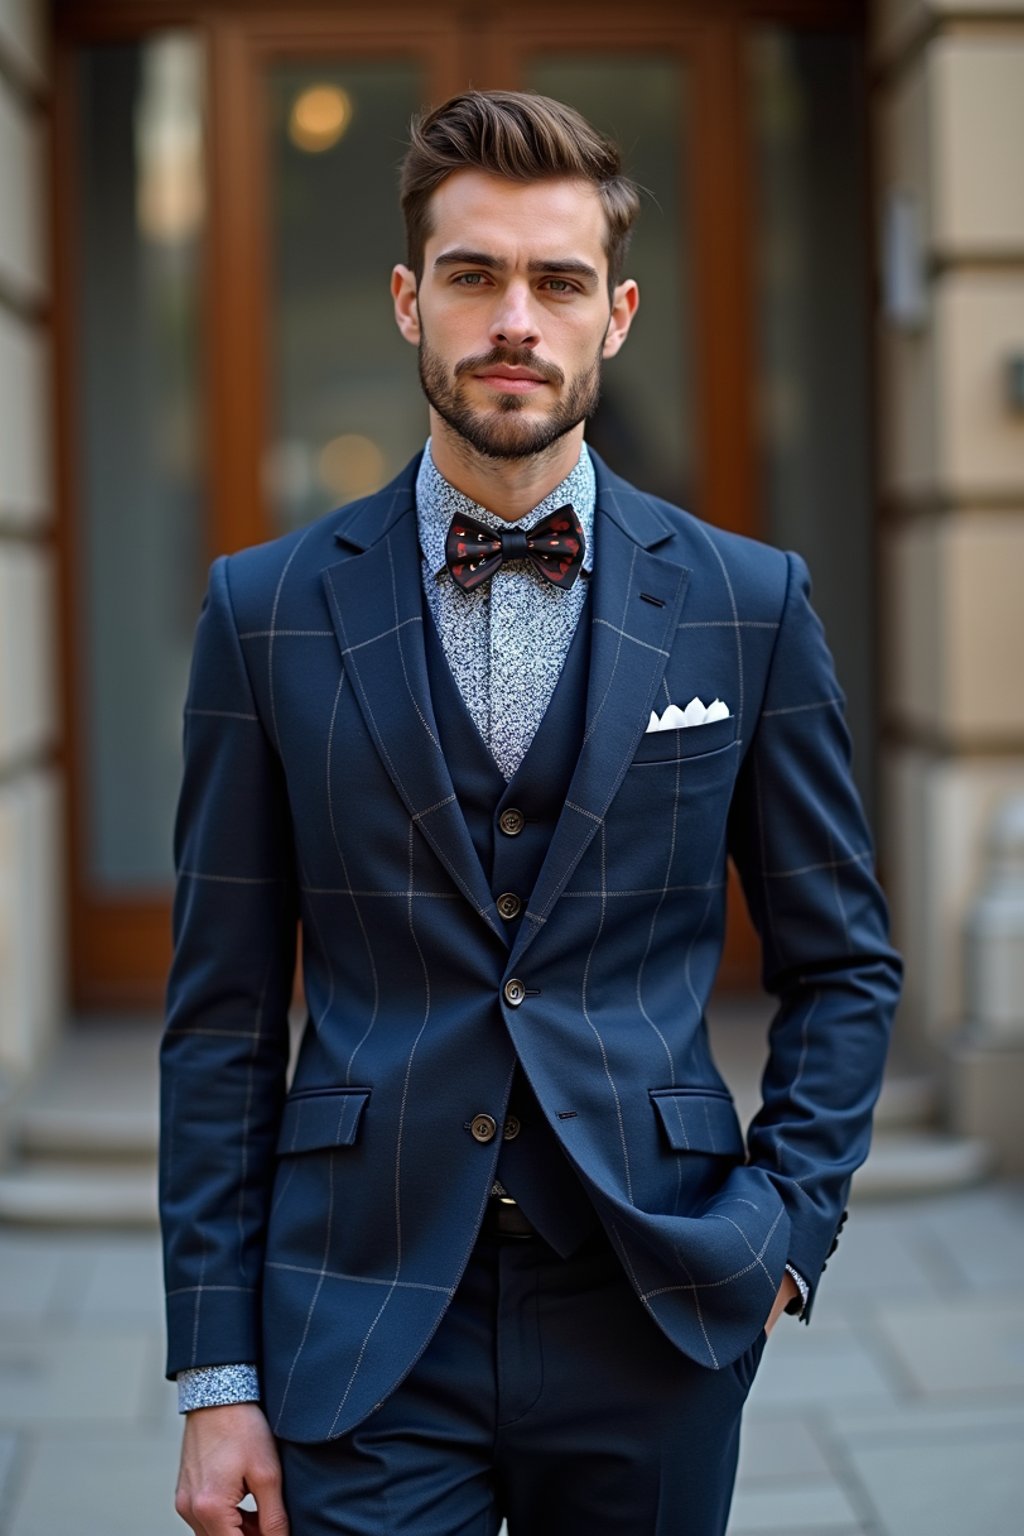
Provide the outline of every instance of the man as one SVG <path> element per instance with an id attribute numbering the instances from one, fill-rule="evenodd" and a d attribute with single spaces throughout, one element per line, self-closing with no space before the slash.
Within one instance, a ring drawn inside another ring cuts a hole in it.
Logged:
<path id="1" fill-rule="evenodd" d="M 854 1170 L 865 1155 L 899 977 L 850 769 L 841 698 L 800 559 L 725 533 L 624 483 L 583 446 L 603 363 L 624 345 L 639 297 L 621 269 L 638 202 L 614 148 L 569 108 L 538 96 L 469 92 L 418 123 L 402 173 L 409 260 L 392 274 L 395 319 L 418 353 L 432 430 L 427 449 L 388 488 L 282 540 L 215 563 L 199 628 L 186 717 L 186 764 L 177 832 L 176 948 L 164 1049 L 162 1173 L 170 1352 L 187 1416 L 177 1506 L 195 1532 L 493 1534 L 504 1516 L 514 1536 L 721 1536 L 734 1481 L 740 1416 L 767 1334 L 782 1309 L 808 1313 Z M 704 1011 L 721 955 L 730 853 L 763 940 L 765 986 L 778 997 L 760 1110 L 745 1139 L 709 1049 Z M 308 1021 L 289 1088 L 287 1030 L 298 920 Z M 259 1515 L 235 1508 L 248 1490 Z"/>

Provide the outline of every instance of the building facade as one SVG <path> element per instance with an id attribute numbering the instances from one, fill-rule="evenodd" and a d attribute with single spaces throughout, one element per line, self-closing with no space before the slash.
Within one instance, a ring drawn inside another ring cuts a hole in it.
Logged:
<path id="1" fill-rule="evenodd" d="M 1001 803 L 1024 792 L 1024 194 L 1017 147 L 1024 137 L 1024 3 L 697 0 L 611 5 L 465 7 L 144 0 L 0 1 L 0 1070 L 14 1087 L 39 1070 L 54 1042 L 98 1015 L 158 1006 L 169 946 L 170 829 L 179 765 L 180 715 L 192 630 L 208 562 L 216 553 L 281 532 L 387 479 L 420 443 L 425 422 L 414 370 L 390 324 L 385 277 L 402 253 L 393 179 L 409 114 L 467 84 L 537 88 L 571 101 L 621 140 L 646 199 L 633 257 L 646 301 L 622 361 L 609 368 L 593 439 L 622 472 L 719 523 L 800 550 L 809 560 L 857 740 L 856 773 L 874 825 L 908 978 L 899 1044 L 940 1082 L 948 1124 L 992 1135 L 1008 1168 L 1024 1162 L 1012 1106 L 1024 1088 L 1024 1024 L 991 1043 L 973 1020 L 963 932 L 986 871 L 988 828 Z M 723 986 L 757 986 L 757 950 L 737 898 Z"/>

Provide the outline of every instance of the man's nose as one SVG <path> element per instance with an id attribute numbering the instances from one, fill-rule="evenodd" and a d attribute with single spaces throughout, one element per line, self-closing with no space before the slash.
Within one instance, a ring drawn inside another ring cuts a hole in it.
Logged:
<path id="1" fill-rule="evenodd" d="M 535 347 L 540 339 L 539 326 L 531 294 L 527 285 L 510 284 L 502 293 L 494 314 L 490 330 L 490 338 L 493 346 L 503 344 L 514 347 Z"/>

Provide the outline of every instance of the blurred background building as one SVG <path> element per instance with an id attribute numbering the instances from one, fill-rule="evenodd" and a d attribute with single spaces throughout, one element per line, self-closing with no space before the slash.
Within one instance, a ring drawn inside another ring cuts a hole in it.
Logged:
<path id="1" fill-rule="evenodd" d="M 422 443 L 426 419 L 412 356 L 393 328 L 386 279 L 404 252 L 394 179 L 410 114 L 467 85 L 535 88 L 573 103 L 619 140 L 646 198 L 630 264 L 645 297 L 628 348 L 610 367 L 592 440 L 621 473 L 718 523 L 804 553 L 847 697 L 860 781 L 908 970 L 896 1054 L 935 1130 L 985 1136 L 1007 1170 L 1024 1170 L 1024 876 L 1014 864 L 1011 805 L 1024 784 L 1024 0 L 654 0 L 495 4 L 220 0 L 0 0 L 0 1063 L 9 1137 L 31 1084 L 121 1018 L 150 1047 L 169 954 L 172 822 L 180 767 L 181 711 L 195 619 L 213 555 L 287 530 L 385 482 Z M 758 950 L 735 892 L 722 995 L 739 999 L 758 989 Z"/>

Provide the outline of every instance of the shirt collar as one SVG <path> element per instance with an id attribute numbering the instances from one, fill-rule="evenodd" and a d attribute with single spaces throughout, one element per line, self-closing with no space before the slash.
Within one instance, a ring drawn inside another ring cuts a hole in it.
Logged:
<path id="1" fill-rule="evenodd" d="M 437 578 L 446 568 L 445 545 L 449 524 L 457 512 L 471 515 L 487 526 L 499 531 L 509 526 L 508 521 L 475 502 L 450 484 L 435 467 L 428 438 L 417 476 L 416 499 L 420 546 L 429 572 Z M 527 531 L 550 512 L 571 502 L 584 530 L 585 549 L 581 570 L 589 576 L 594 560 L 593 535 L 596 482 L 592 460 L 584 443 L 577 463 L 563 481 L 548 494 L 540 504 L 515 522 L 515 526 Z"/>

